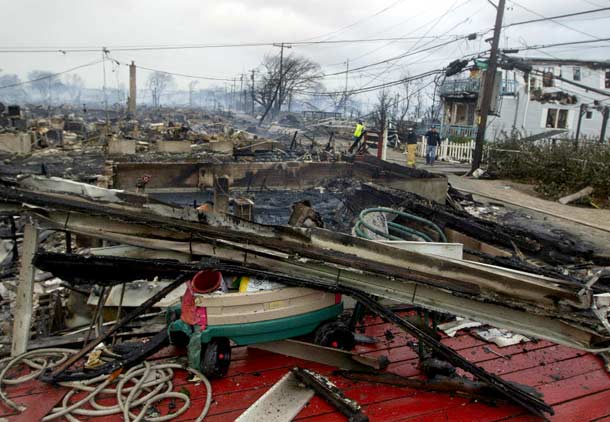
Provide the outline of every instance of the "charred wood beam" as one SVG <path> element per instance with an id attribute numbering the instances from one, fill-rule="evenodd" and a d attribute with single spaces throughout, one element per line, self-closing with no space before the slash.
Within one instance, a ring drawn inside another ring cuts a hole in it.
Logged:
<path id="1" fill-rule="evenodd" d="M 168 259 L 150 260 L 137 260 L 121 257 L 106 257 L 91 255 L 66 254 L 46 252 L 37 252 L 32 263 L 39 269 L 49 272 L 65 281 L 75 285 L 87 285 L 96 284 L 104 286 L 111 286 L 137 280 L 151 280 L 157 277 L 164 279 L 173 279 L 186 271 L 196 271 L 197 267 L 186 264 L 181 264 L 177 261 Z"/>
<path id="2" fill-rule="evenodd" d="M 408 378 L 388 372 L 382 373 L 359 371 L 355 371 L 337 370 L 332 373 L 353 381 L 360 381 L 404 387 L 427 391 L 432 391 L 450 394 L 477 400 L 492 405 L 497 405 L 499 401 L 507 401 L 493 389 L 484 383 L 478 382 L 465 377 L 457 376 L 450 376 L 452 377 L 438 375 L 430 379 Z"/>
<path id="3" fill-rule="evenodd" d="M 519 275 L 498 269 L 492 270 L 476 264 L 429 256 L 401 250 L 386 245 L 320 229 L 306 229 L 283 226 L 266 226 L 231 218 L 207 214 L 204 223 L 176 219 L 185 210 L 165 206 L 169 218 L 158 214 L 162 209 L 155 209 L 155 213 L 148 210 L 108 204 L 101 205 L 92 201 L 61 195 L 10 189 L 0 192 L 0 199 L 22 202 L 47 208 L 81 212 L 121 221 L 138 222 L 174 232 L 179 237 L 216 242 L 220 239 L 263 247 L 285 252 L 289 254 L 341 265 L 364 271 L 372 271 L 394 278 L 399 278 L 468 294 L 478 294 L 488 290 L 494 294 L 507 294 L 508 288 L 510 297 L 525 299 L 535 305 L 552 305 L 562 301 L 577 307 L 585 308 L 589 305 L 575 293 L 580 287 L 563 280 L 544 280 L 531 276 Z M 100 234 L 104 233 L 104 227 L 99 227 Z"/>
<path id="4" fill-rule="evenodd" d="M 492 302 L 498 298 L 461 295 L 422 284 L 379 275 L 371 272 L 356 271 L 351 268 L 331 265 L 327 263 L 295 257 L 265 249 L 249 247 L 216 239 L 212 242 L 187 236 L 180 239 L 163 238 L 159 236 L 169 236 L 170 232 L 140 224 L 122 223 L 101 218 L 72 214 L 69 226 L 72 231 L 100 237 L 115 242 L 152 249 L 168 250 L 202 256 L 211 256 L 239 263 L 256 265 L 260 268 L 268 268 L 289 273 L 309 275 L 325 280 L 329 285 L 344 285 L 361 288 L 376 296 L 418 305 L 435 311 L 446 312 L 505 328 L 533 337 L 544 338 L 573 347 L 594 351 L 607 348 L 607 333 L 598 333 L 600 322 L 591 312 L 581 315 L 575 312 L 566 312 L 564 307 L 554 311 L 543 311 L 538 307 L 517 307 L 511 302 Z M 48 213 L 46 218 L 39 217 L 39 222 L 50 228 L 64 227 L 67 216 L 63 213 Z M 96 233 L 95 227 L 105 226 L 104 233 Z"/>
<path id="5" fill-rule="evenodd" d="M 312 389 L 326 401 L 337 409 L 348 418 L 348 422 L 368 422 L 369 418 L 363 413 L 360 406 L 354 401 L 345 397 L 345 395 L 333 384 L 329 380 L 313 371 L 297 367 L 290 370 L 294 375 L 298 379 L 304 384 Z"/>

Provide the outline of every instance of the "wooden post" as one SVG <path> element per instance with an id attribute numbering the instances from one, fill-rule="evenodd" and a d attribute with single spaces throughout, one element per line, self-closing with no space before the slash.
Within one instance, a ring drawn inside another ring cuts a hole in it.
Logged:
<path id="1" fill-rule="evenodd" d="M 607 106 L 605 106 L 602 111 L 602 124 L 601 128 L 600 135 L 599 143 L 604 143 L 605 141 L 607 126 L 610 115 L 610 108 Z"/>
<path id="2" fill-rule="evenodd" d="M 33 287 L 35 272 L 32 262 L 38 246 L 38 231 L 32 223 L 27 223 L 24 228 L 23 248 L 20 265 L 19 282 L 17 289 L 17 295 L 15 303 L 11 355 L 16 356 L 26 352 L 29 339 L 33 312 Z"/>
<path id="3" fill-rule="evenodd" d="M 227 213 L 229 204 L 229 190 L 230 188 L 229 177 L 225 175 L 225 176 L 214 177 L 214 211 L 218 213 Z"/>
<path id="4" fill-rule="evenodd" d="M 582 123 L 582 119 L 586 111 L 587 106 L 584 104 L 580 104 L 578 119 L 576 133 L 574 139 L 574 149 L 578 149 L 579 140 L 580 136 Z"/>
<path id="5" fill-rule="evenodd" d="M 239 197 L 234 199 L 233 203 L 234 209 L 234 215 L 239 218 L 244 220 L 253 221 L 253 212 L 254 202 L 247 198 L 243 198 Z"/>

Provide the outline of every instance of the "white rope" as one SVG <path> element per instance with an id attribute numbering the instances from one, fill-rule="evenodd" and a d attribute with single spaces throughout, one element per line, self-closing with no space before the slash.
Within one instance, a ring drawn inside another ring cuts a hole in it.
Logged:
<path id="1" fill-rule="evenodd" d="M 76 382 L 63 382 L 59 384 L 70 389 L 64 397 L 60 406 L 53 409 L 50 414 L 42 418 L 43 422 L 51 421 L 63 417 L 70 422 L 81 422 L 76 416 L 106 416 L 121 413 L 125 422 L 162 422 L 172 420 L 187 411 L 191 404 L 190 396 L 181 392 L 173 392 L 173 383 L 174 369 L 181 369 L 189 372 L 203 382 L 206 388 L 206 397 L 204 407 L 195 422 L 202 422 L 209 410 L 212 397 L 212 388 L 207 378 L 198 371 L 175 363 L 165 363 L 151 364 L 145 361 L 144 364 L 134 367 L 115 378 L 109 375 L 99 376 L 93 379 Z M 0 373 L 0 399 L 11 408 L 21 411 L 26 409 L 9 399 L 1 386 L 18 384 L 34 379 L 47 369 L 55 367 L 66 361 L 76 350 L 54 348 L 52 349 L 42 349 L 28 352 L 14 358 L 7 358 L 0 360 L 0 365 L 7 364 Z M 149 409 L 156 403 L 166 399 L 182 400 L 183 404 L 178 410 L 161 416 L 147 416 Z M 31 369 L 30 373 L 15 379 L 10 379 L 6 377 L 9 370 L 23 363 Z M 95 401 L 98 394 L 116 395 L 117 404 L 109 406 L 101 405 Z M 70 405 L 70 399 L 75 395 L 82 392 L 88 393 L 83 397 Z M 140 407 L 142 408 L 136 415 L 132 411 Z M 91 408 L 83 408 L 87 403 Z"/>

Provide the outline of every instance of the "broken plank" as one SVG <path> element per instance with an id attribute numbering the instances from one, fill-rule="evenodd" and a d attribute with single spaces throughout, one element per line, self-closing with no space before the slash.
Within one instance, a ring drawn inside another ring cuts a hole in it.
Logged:
<path id="1" fill-rule="evenodd" d="M 579 191 L 569 195 L 563 197 L 558 200 L 558 202 L 564 205 L 566 205 L 577 200 L 590 195 L 593 193 L 593 187 L 589 186 L 585 188 L 580 190 Z"/>
<path id="2" fill-rule="evenodd" d="M 242 414 L 236 420 L 236 422 L 262 421 L 269 422 L 287 422 L 292 421 L 306 404 L 313 397 L 314 393 L 312 389 L 300 386 L 300 383 L 293 374 L 289 372 Z"/>
<path id="3" fill-rule="evenodd" d="M 284 340 L 280 341 L 249 345 L 249 347 L 282 354 L 331 366 L 347 370 L 358 370 L 383 369 L 387 366 L 387 359 L 363 356 L 347 351 L 317 345 L 296 340 Z"/>
<path id="4" fill-rule="evenodd" d="M 33 264 L 33 260 L 38 244 L 39 234 L 37 228 L 31 223 L 27 223 L 24 228 L 24 236 L 21 261 L 20 265 L 19 282 L 15 304 L 13 328 L 13 337 L 11 351 L 11 356 L 16 356 L 24 353 L 27 351 L 33 312 L 33 289 L 35 270 Z"/>

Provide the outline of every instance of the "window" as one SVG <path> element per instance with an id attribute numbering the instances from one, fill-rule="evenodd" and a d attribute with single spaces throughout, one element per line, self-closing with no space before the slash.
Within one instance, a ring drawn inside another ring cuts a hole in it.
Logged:
<path id="1" fill-rule="evenodd" d="M 605 73 L 605 88 L 610 88 L 610 70 L 606 70 Z"/>
<path id="2" fill-rule="evenodd" d="M 581 68 L 579 67 L 573 67 L 573 80 L 576 81 L 581 81 Z"/>
<path id="3" fill-rule="evenodd" d="M 546 124 L 546 128 L 559 128 L 563 129 L 567 128 L 568 110 L 562 109 L 548 109 L 547 112 Z"/>
<path id="4" fill-rule="evenodd" d="M 593 115 L 593 112 L 589 110 L 587 111 L 586 112 L 585 118 L 589 120 L 592 119 Z"/>
<path id="5" fill-rule="evenodd" d="M 543 87 L 552 87 L 553 85 L 553 78 L 554 72 L 552 67 L 547 67 L 549 68 L 544 68 L 543 73 L 544 73 L 543 78 Z"/>

